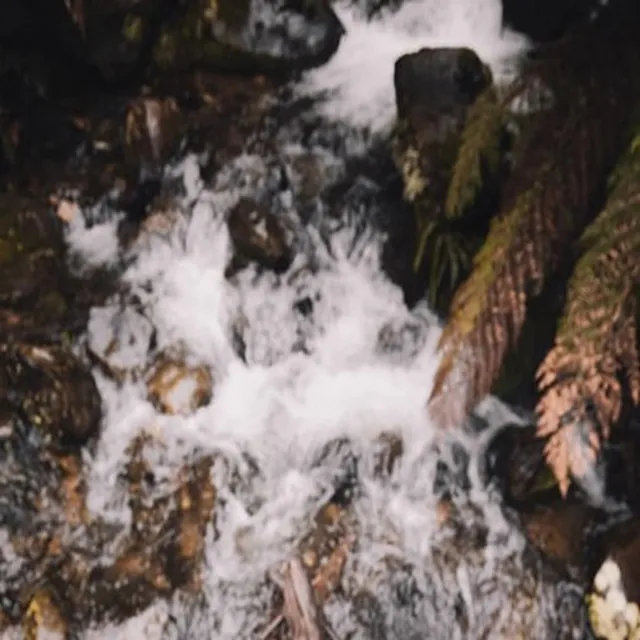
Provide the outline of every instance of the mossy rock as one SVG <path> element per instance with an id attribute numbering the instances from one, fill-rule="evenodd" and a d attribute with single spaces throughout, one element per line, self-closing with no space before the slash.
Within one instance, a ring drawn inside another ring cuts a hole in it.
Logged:
<path id="1" fill-rule="evenodd" d="M 0 349 L 0 400 L 7 402 L 24 416 L 32 426 L 36 428 L 45 444 L 53 449 L 64 449 L 84 445 L 97 435 L 101 419 L 101 399 L 94 380 L 90 372 L 73 354 L 70 350 L 63 347 L 21 343 L 3 345 Z"/>
<path id="2" fill-rule="evenodd" d="M 57 285 L 64 276 L 64 246 L 61 226 L 54 216 L 49 214 L 45 208 L 26 200 L 6 196 L 0 199 L 0 306 L 9 306 L 14 308 L 56 290 Z"/>
<path id="3" fill-rule="evenodd" d="M 487 207 L 479 202 L 490 194 L 488 189 L 479 189 L 473 212 L 465 210 L 463 215 L 450 215 L 446 208 L 452 175 L 459 161 L 462 137 L 467 125 L 467 115 L 480 96 L 493 90 L 491 72 L 479 57 L 469 48 L 424 48 L 416 52 L 404 55 L 396 61 L 394 73 L 397 113 L 392 142 L 393 159 L 404 183 L 404 198 L 414 209 L 416 241 L 413 258 L 413 267 L 419 281 L 425 282 L 427 301 L 440 316 L 446 315 L 454 292 L 470 271 L 473 256 L 484 240 L 488 227 Z"/>
<path id="4" fill-rule="evenodd" d="M 195 67 L 216 71 L 228 71 L 246 73 L 283 73 L 312 67 L 326 62 L 337 49 L 344 29 L 326 0 L 299 0 L 292 2 L 278 2 L 238 0 L 198 0 L 180 18 L 162 27 L 153 50 L 153 64 L 159 71 L 176 72 Z"/>

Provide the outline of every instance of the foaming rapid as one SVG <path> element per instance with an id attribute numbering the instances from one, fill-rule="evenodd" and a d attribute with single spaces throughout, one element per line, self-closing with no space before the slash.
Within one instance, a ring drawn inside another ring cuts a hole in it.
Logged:
<path id="1" fill-rule="evenodd" d="M 533 579 L 534 594 L 522 598 L 520 611 L 512 597 L 533 584 L 521 559 L 524 541 L 483 488 L 472 483 L 472 505 L 466 493 L 459 506 L 470 527 L 442 539 L 435 483 L 443 462 L 452 470 L 457 465 L 452 450 L 440 443 L 424 409 L 437 363 L 435 347 L 440 331 L 438 320 L 425 306 L 407 310 L 400 290 L 387 279 L 380 266 L 381 239 L 369 224 L 330 230 L 299 215 L 294 193 L 280 193 L 276 208 L 299 254 L 286 273 L 278 275 L 249 267 L 229 279 L 224 275 L 232 253 L 226 215 L 240 198 L 279 180 L 268 175 L 274 160 L 244 153 L 222 169 L 209 185 L 201 182 L 198 158 L 191 155 L 167 170 L 167 179 L 182 182 L 182 195 L 171 210 L 155 212 L 156 223 L 145 225 L 133 245 L 125 248 L 117 242 L 118 211 L 96 217 L 90 210 L 73 219 L 66 234 L 70 249 L 84 265 L 110 265 L 121 270 L 122 293 L 104 306 L 92 309 L 85 345 L 122 375 L 114 379 L 98 366 L 94 371 L 105 405 L 103 430 L 96 452 L 88 462 L 88 508 L 95 515 L 128 528 L 132 517 L 121 481 L 130 443 L 143 431 L 154 435 L 150 455 L 156 484 L 166 489 L 185 461 L 207 454 L 215 455 L 216 523 L 208 529 L 202 598 L 177 595 L 121 625 L 91 630 L 87 638 L 203 638 L 230 640 L 261 637 L 258 629 L 269 620 L 274 589 L 266 575 L 289 557 L 317 510 L 334 493 L 352 459 L 356 459 L 359 490 L 352 507 L 358 542 L 345 569 L 342 586 L 347 598 L 327 602 L 325 613 L 339 638 L 481 638 L 514 620 L 525 625 L 533 637 L 545 637 L 544 621 L 561 596 L 550 586 Z M 370 23 L 346 7 L 337 6 L 348 33 L 337 55 L 329 64 L 307 76 L 300 92 L 330 92 L 319 108 L 344 127 L 383 129 L 393 115 L 393 60 L 423 45 L 470 45 L 500 73 L 507 73 L 509 59 L 523 48 L 524 40 L 501 31 L 498 0 L 414 0 Z M 143 374 L 156 353 L 180 353 L 187 363 L 209 369 L 214 388 L 208 404 L 187 415 L 161 415 L 148 399 Z M 402 439 L 404 456 L 389 478 L 381 478 L 374 463 L 382 434 Z M 344 170 L 345 160 L 320 147 L 283 138 L 277 161 L 294 164 L 287 154 L 297 152 L 333 157 L 336 176 Z M 483 407 L 484 418 L 494 427 L 514 416 L 491 400 Z M 344 221 L 359 218 L 363 202 L 344 203 Z"/>
<path id="2" fill-rule="evenodd" d="M 307 228 L 314 259 L 302 255 L 283 278 L 246 269 L 232 285 L 223 275 L 232 250 L 224 216 L 243 191 L 202 189 L 195 157 L 189 157 L 175 171 L 184 175 L 186 195 L 173 216 L 174 226 L 168 234 L 144 233 L 126 254 L 114 253 L 112 260 L 130 263 L 121 278 L 135 307 L 120 300 L 92 311 L 87 338 L 89 348 L 103 354 L 112 346 L 108 361 L 116 368 L 140 372 L 148 364 L 150 332 L 155 330 L 156 351 L 181 350 L 191 362 L 211 368 L 215 386 L 211 402 L 189 417 L 159 415 L 147 399 L 144 384 L 131 379 L 122 386 L 96 372 L 106 408 L 103 436 L 91 467 L 88 502 L 91 511 L 127 525 L 129 515 L 117 487 L 129 443 L 142 430 L 152 429 L 165 446 L 153 472 L 168 477 L 191 453 L 221 453 L 248 483 L 240 495 L 222 475 L 216 482 L 223 511 L 217 514 L 220 537 L 209 549 L 210 611 L 220 638 L 248 637 L 246 597 L 265 599 L 259 593 L 266 571 L 284 558 L 316 509 L 331 495 L 341 459 L 330 455 L 318 463 L 327 444 L 347 437 L 355 449 L 367 450 L 383 432 L 404 438 L 406 451 L 421 453 L 434 436 L 424 409 L 434 370 L 434 346 L 439 330 L 436 318 L 425 309 L 410 313 L 403 304 L 401 292 L 382 275 L 379 265 L 379 244 L 370 238 L 356 244 L 350 230 L 331 236 L 328 245 Z M 424 534 L 434 523 L 433 460 L 412 469 L 412 477 L 373 508 L 385 507 L 387 519 L 418 547 L 425 544 Z M 69 245 L 89 263 L 105 264 L 104 240 L 115 226 L 116 217 L 88 230 L 80 217 L 69 229 Z M 399 329 L 409 324 L 418 330 L 417 338 L 389 355 L 380 350 L 380 331 L 385 327 Z M 244 361 L 233 348 L 233 327 L 240 319 L 244 328 Z M 301 300 L 313 300 L 313 312 L 302 314 L 296 310 Z M 421 501 L 419 512 L 408 507 L 408 502 Z M 260 473 L 253 479 L 246 460 Z M 383 499 L 381 487 L 369 499 Z"/>
<path id="3" fill-rule="evenodd" d="M 308 74 L 301 88 L 306 93 L 324 95 L 329 98 L 318 107 L 327 117 L 376 131 L 385 129 L 393 120 L 395 108 L 393 84 L 394 61 L 402 55 L 425 47 L 464 46 L 472 48 L 491 67 L 498 82 L 512 77 L 518 57 L 526 51 L 528 44 L 526 38 L 502 27 L 502 10 L 500 0 L 406 0 L 396 12 L 384 11 L 369 20 L 354 3 L 338 2 L 334 6 L 347 32 L 336 54 L 326 65 Z"/>
<path id="4" fill-rule="evenodd" d="M 361 493 L 353 507 L 360 541 L 344 577 L 354 592 L 367 587 L 389 606 L 382 614 L 397 638 L 445 623 L 455 632 L 454 604 L 446 604 L 443 614 L 427 599 L 418 615 L 398 612 L 388 580 L 403 581 L 428 594 L 438 568 L 427 561 L 439 515 L 434 485 L 439 459 L 425 406 L 436 366 L 435 346 L 440 330 L 437 319 L 423 306 L 409 312 L 398 288 L 390 283 L 379 268 L 379 237 L 346 229 L 323 238 L 316 228 L 305 227 L 292 210 L 288 218 L 309 247 L 282 277 L 248 268 L 229 282 L 224 273 L 232 251 L 225 215 L 245 190 L 229 187 L 223 175 L 208 189 L 201 184 L 197 159 L 190 155 L 171 172 L 184 180 L 184 195 L 173 211 L 159 212 L 168 223 L 160 233 L 150 225 L 126 251 L 111 240 L 119 215 L 90 226 L 77 216 L 66 234 L 70 248 L 88 264 L 126 264 L 122 277 L 124 295 L 92 311 L 86 339 L 88 347 L 128 376 L 115 382 L 98 369 L 95 373 L 106 407 L 102 438 L 89 466 L 88 507 L 93 514 L 127 528 L 131 517 L 120 478 L 127 461 L 126 449 L 140 432 L 152 433 L 157 445 L 150 454 L 157 483 L 169 482 L 181 465 L 194 455 L 214 454 L 222 464 L 216 469 L 216 536 L 209 531 L 204 583 L 205 604 L 196 605 L 178 595 L 120 626 L 92 630 L 89 638 L 174 637 L 232 639 L 258 637 L 255 630 L 268 619 L 272 587 L 265 581 L 269 571 L 291 556 L 294 542 L 305 533 L 315 512 L 331 496 L 344 472 L 344 441 L 357 460 Z M 152 333 L 155 352 L 173 351 L 184 354 L 188 363 L 206 366 L 214 374 L 212 401 L 191 415 L 163 415 L 149 402 L 141 373 L 150 362 Z M 405 457 L 390 479 L 382 480 L 374 471 L 373 456 L 382 433 L 403 439 Z M 523 541 L 481 491 L 478 503 L 485 513 L 502 554 L 518 554 Z M 345 606 L 329 605 L 326 612 L 339 636 L 370 637 Z M 511 578 L 481 605 L 500 608 L 504 594 L 515 588 Z M 487 561 L 469 567 L 472 585 L 478 572 L 495 572 L 489 543 Z M 239 321 L 243 329 L 244 355 L 239 354 L 234 338 Z M 235 162 L 245 168 L 263 162 L 259 157 L 242 156 Z M 389 561 L 400 564 L 398 576 L 384 577 Z M 312 301 L 311 310 L 300 313 L 300 300 Z M 392 337 L 393 348 L 384 347 L 384 335 Z"/>

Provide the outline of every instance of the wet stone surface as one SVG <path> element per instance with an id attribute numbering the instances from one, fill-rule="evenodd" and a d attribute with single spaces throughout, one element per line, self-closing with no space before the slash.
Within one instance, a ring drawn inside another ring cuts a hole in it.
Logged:
<path id="1" fill-rule="evenodd" d="M 231 209 L 227 222 L 232 242 L 236 251 L 232 264 L 227 268 L 230 273 L 250 261 L 256 262 L 259 266 L 279 272 L 285 272 L 291 264 L 292 260 L 291 250 L 288 245 L 286 232 L 277 217 L 262 205 L 247 198 L 243 198 Z"/>

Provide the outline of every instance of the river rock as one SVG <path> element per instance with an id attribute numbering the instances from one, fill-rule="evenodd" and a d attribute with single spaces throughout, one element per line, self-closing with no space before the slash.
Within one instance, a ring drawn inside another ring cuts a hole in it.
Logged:
<path id="1" fill-rule="evenodd" d="M 180 111 L 174 98 L 159 98 L 151 96 L 143 96 L 131 102 L 126 116 L 124 143 L 125 160 L 131 173 L 143 180 L 159 176 L 164 166 L 171 156 L 177 149 L 179 142 L 179 133 Z"/>
<path id="2" fill-rule="evenodd" d="M 175 11 L 169 4 L 150 0 L 95 0 L 91 2 L 85 2 L 84 19 L 84 30 L 90 57 L 103 76 L 110 80 L 119 80 L 126 79 L 142 74 L 149 59 L 152 45 L 158 34 L 159 25 L 171 18 Z"/>
<path id="3" fill-rule="evenodd" d="M 396 61 L 394 75 L 397 110 L 397 119 L 392 143 L 394 161 L 403 181 L 405 201 L 412 205 L 414 217 L 413 245 L 407 249 L 412 255 L 413 270 L 427 292 L 427 301 L 431 309 L 443 316 L 447 312 L 453 292 L 468 272 L 473 254 L 480 245 L 488 226 L 488 219 L 497 187 L 495 176 L 488 176 L 481 163 L 481 183 L 476 192 L 459 206 L 463 209 L 454 216 L 445 215 L 450 186 L 468 110 L 482 92 L 491 87 L 492 77 L 489 69 L 472 49 L 464 48 L 427 48 L 402 56 Z M 490 142 L 500 145 L 501 141 L 489 136 Z"/>
<path id="4" fill-rule="evenodd" d="M 431 550 L 423 570 L 407 566 L 392 557 L 388 558 L 388 570 L 378 579 L 374 578 L 366 586 L 375 599 L 385 601 L 390 597 L 397 613 L 386 625 L 386 637 L 453 637 L 542 640 L 550 638 L 583 639 L 586 628 L 586 612 L 580 589 L 572 582 L 551 567 L 534 548 L 505 532 L 503 541 L 495 528 L 496 520 L 488 527 L 486 523 L 491 516 L 482 513 L 479 507 L 456 500 L 443 507 L 438 518 L 439 527 L 430 543 Z"/>
<path id="5" fill-rule="evenodd" d="M 149 460 L 161 453 L 162 443 L 143 432 L 128 449 L 122 479 L 132 516 L 131 527 L 110 524 L 97 515 L 81 529 L 76 528 L 72 540 L 51 526 L 55 523 L 40 523 L 38 532 L 26 525 L 0 548 L 0 558 L 3 562 L 3 579 L 0 585 L 0 624 L 21 624 L 26 637 L 39 637 L 47 631 L 67 633 L 75 637 L 91 626 L 120 622 L 139 613 L 158 599 L 168 597 L 177 589 L 193 592 L 201 589 L 200 572 L 204 555 L 205 535 L 214 522 L 216 492 L 211 477 L 213 461 L 210 457 L 198 456 L 164 478 L 157 478 Z"/>
<path id="6" fill-rule="evenodd" d="M 236 71 L 254 73 L 278 72 L 288 74 L 294 70 L 317 66 L 327 61 L 337 49 L 344 30 L 328 0 L 219 0 L 213 3 L 208 0 L 194 0 L 186 4 L 184 13 L 169 24 L 163 26 L 153 52 L 153 61 L 156 67 L 165 71 L 183 70 L 195 65 L 212 70 Z"/>
<path id="7" fill-rule="evenodd" d="M 38 431 L 46 444 L 56 449 L 83 446 L 98 435 L 101 422 L 101 399 L 94 380 L 87 367 L 76 358 L 68 349 L 56 346 L 21 343 L 3 345 L 0 349 L 0 397 L 18 410 Z"/>
<path id="8" fill-rule="evenodd" d="M 404 179 L 406 200 L 414 201 L 426 190 L 429 194 L 431 203 L 444 203 L 444 191 L 448 184 L 450 170 L 455 159 L 459 138 L 468 108 L 482 91 L 491 85 L 491 71 L 470 48 L 424 48 L 416 52 L 404 55 L 395 62 L 394 77 L 398 123 L 394 143 L 396 163 Z"/>
<path id="9" fill-rule="evenodd" d="M 203 365 L 197 366 L 191 366 L 180 360 L 167 357 L 160 357 L 150 369 L 147 375 L 147 390 L 150 401 L 162 412 L 172 415 L 178 414 L 188 415 L 209 402 L 212 395 L 213 380 L 209 369 Z"/>
<path id="10" fill-rule="evenodd" d="M 26 329 L 26 325 L 54 325 L 66 313 L 65 287 L 67 283 L 67 274 L 64 259 L 64 248 L 61 223 L 40 202 L 6 195 L 0 198 L 0 332 L 14 334 Z M 24 311 L 28 308 L 31 317 L 29 322 L 24 323 Z"/>
<path id="11" fill-rule="evenodd" d="M 398 10 L 405 0 L 351 0 L 349 4 L 361 11 L 369 18 L 375 17 L 379 16 L 385 12 Z"/>
<path id="12" fill-rule="evenodd" d="M 544 453 L 544 441 L 537 437 L 533 426 L 525 427 L 518 425 L 506 425 L 491 439 L 486 454 L 486 465 L 487 479 L 498 487 L 509 505 L 517 507 L 524 504 L 550 497 L 554 499 L 559 496 L 556 482 L 546 464 Z"/>
<path id="13" fill-rule="evenodd" d="M 230 268 L 231 273 L 236 268 L 247 262 L 255 262 L 264 268 L 278 272 L 285 272 L 291 264 L 293 257 L 289 247 L 285 230 L 278 218 L 263 205 L 243 196 L 228 214 L 227 222 L 232 242 L 235 249 L 235 263 Z"/>

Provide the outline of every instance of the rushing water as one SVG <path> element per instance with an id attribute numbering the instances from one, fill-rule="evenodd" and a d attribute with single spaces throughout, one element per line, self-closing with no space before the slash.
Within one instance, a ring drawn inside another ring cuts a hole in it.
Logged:
<path id="1" fill-rule="evenodd" d="M 299 214 L 295 192 L 272 190 L 279 163 L 291 170 L 296 155 L 311 154 L 328 182 L 345 176 L 345 158 L 322 141 L 338 126 L 343 149 L 366 152 L 368 136 L 355 129 L 385 130 L 393 116 L 393 60 L 422 46 L 465 45 L 475 48 L 499 77 L 509 73 L 513 57 L 526 46 L 522 38 L 501 31 L 498 0 L 412 0 L 399 11 L 368 22 L 353 9 L 337 6 L 348 33 L 332 62 L 305 77 L 297 93 L 324 95 L 315 112 L 325 117 L 325 133 L 302 140 L 294 123 L 277 134 L 278 159 L 247 153 L 234 160 L 205 185 L 201 181 L 198 157 L 188 156 L 167 171 L 167 180 L 182 180 L 183 191 L 170 233 L 145 233 L 126 251 L 116 242 L 117 211 L 91 226 L 76 218 L 68 230 L 69 246 L 86 264 L 124 264 L 122 280 L 130 305 L 118 301 L 92 311 L 86 341 L 95 352 L 104 352 L 110 342 L 119 346 L 109 357 L 112 365 L 132 370 L 146 366 L 151 332 L 158 350 L 180 347 L 190 361 L 210 367 L 214 381 L 213 400 L 190 416 L 160 416 L 148 401 L 141 380 L 118 385 L 95 370 L 106 409 L 101 441 L 89 465 L 89 507 L 92 512 L 126 525 L 130 517 L 118 478 L 132 437 L 150 427 L 160 440 L 154 471 L 158 478 L 167 477 L 193 453 L 218 452 L 235 470 L 235 483 L 224 472 L 216 473 L 218 536 L 209 535 L 204 581 L 205 600 L 195 607 L 179 599 L 157 605 L 124 625 L 91 631 L 94 639 L 173 637 L 235 639 L 254 637 L 254 629 L 268 618 L 271 589 L 265 574 L 288 556 L 296 539 L 306 531 L 311 517 L 333 492 L 344 459 L 337 449 L 326 453 L 328 443 L 347 438 L 359 464 L 360 491 L 353 507 L 359 542 L 344 576 L 347 591 L 375 593 L 380 621 L 378 633 L 363 627 L 354 608 L 330 602 L 325 610 L 339 638 L 475 638 L 509 616 L 512 594 L 524 579 L 503 569 L 521 565 L 522 540 L 479 486 L 471 492 L 477 509 L 470 509 L 469 540 L 479 519 L 488 527 L 488 541 L 447 578 L 433 554 L 437 498 L 433 488 L 438 462 L 451 458 L 446 446 L 436 447 L 425 407 L 437 361 L 434 348 L 441 328 L 427 308 L 407 309 L 400 290 L 387 279 L 380 266 L 381 237 L 366 223 L 370 214 L 356 194 L 342 203 L 342 225 Z M 224 216 L 241 195 L 273 191 L 273 206 L 288 227 L 299 255 L 284 276 L 246 269 L 229 282 L 223 274 L 232 250 Z M 406 456 L 389 480 L 375 477 L 370 461 L 382 433 L 401 436 Z M 449 598 L 453 579 L 468 612 L 466 630 L 455 620 L 460 604 Z M 485 416 L 495 427 L 509 412 L 491 401 L 485 404 Z M 391 350 L 380 347 L 380 332 L 391 326 L 402 336 Z M 424 594 L 408 608 L 397 603 L 403 582 L 405 591 Z M 236 353 L 233 335 L 242 318 L 245 360 Z M 541 613 L 555 601 L 554 590 L 537 589 Z M 489 582 L 481 603 L 476 602 L 478 584 Z M 384 569 L 390 557 L 401 570 Z M 533 638 L 545 633 L 529 627 Z M 176 622 L 166 627 L 169 614 Z"/>

